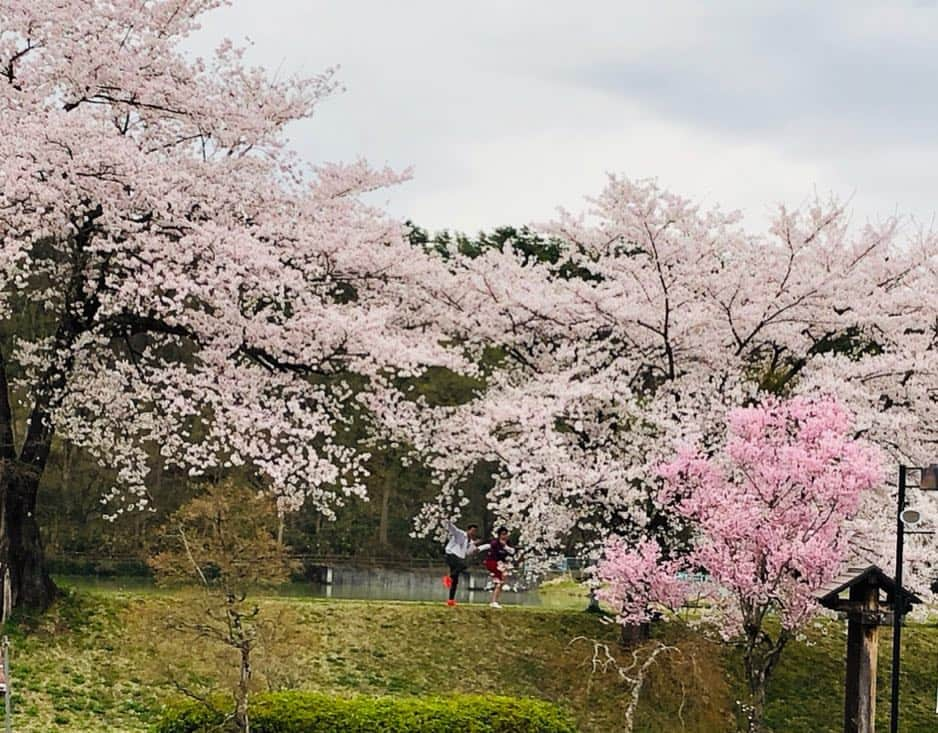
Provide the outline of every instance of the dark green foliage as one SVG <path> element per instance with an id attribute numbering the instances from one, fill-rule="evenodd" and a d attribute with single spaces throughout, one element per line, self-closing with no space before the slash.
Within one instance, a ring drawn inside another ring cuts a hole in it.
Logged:
<path id="1" fill-rule="evenodd" d="M 525 226 L 518 228 L 511 226 L 497 227 L 489 233 L 481 231 L 473 238 L 461 232 L 440 231 L 432 235 L 425 230 L 407 221 L 409 239 L 412 244 L 447 258 L 453 250 L 464 256 L 474 258 L 489 250 L 503 250 L 508 248 L 521 255 L 526 264 L 540 263 L 550 265 L 560 278 L 595 280 L 598 276 L 586 268 L 575 264 L 570 257 L 564 258 L 564 245 L 560 240 L 543 236 Z"/>
<path id="2" fill-rule="evenodd" d="M 753 366 L 750 376 L 758 381 L 761 391 L 777 395 L 788 394 L 797 381 L 801 372 L 808 363 L 808 359 L 804 357 L 794 358 L 777 347 L 767 345 L 761 355 L 766 358 L 765 362 L 756 362 Z M 806 330 L 805 335 L 813 339 L 813 343 L 806 354 L 811 357 L 826 354 L 841 355 L 855 361 L 867 356 L 881 354 L 884 348 L 871 337 L 863 333 L 856 327 L 851 327 L 842 332 L 829 332 L 817 337 L 813 336 Z"/>
<path id="3" fill-rule="evenodd" d="M 131 558 L 125 559 L 114 559 L 102 558 L 85 559 L 74 557 L 51 558 L 47 564 L 50 573 L 54 575 L 79 576 L 94 576 L 104 578 L 124 578 L 128 577 L 143 578 L 152 578 L 152 572 L 144 561 Z"/>
<path id="4" fill-rule="evenodd" d="M 527 262 L 542 262 L 555 264 L 560 260 L 561 246 L 557 240 L 546 239 L 525 226 L 518 228 L 510 226 L 497 227 L 491 233 L 481 232 L 474 238 L 460 232 L 440 231 L 431 236 L 428 231 L 408 222 L 410 243 L 445 256 L 454 248 L 461 254 L 473 258 L 490 249 L 502 249 L 507 245 L 524 256 Z"/>
<path id="5" fill-rule="evenodd" d="M 257 696 L 252 706 L 251 729 L 257 733 L 372 733 L 377 730 L 386 733 L 450 733 L 457 730 L 472 733 L 576 733 L 570 717 L 554 704 L 532 699 L 492 696 L 456 695 L 445 697 L 337 697 L 308 692 L 290 691 Z M 199 733 L 224 729 L 224 715 L 201 704 L 192 703 L 168 711 L 153 733 Z"/>
<path id="6" fill-rule="evenodd" d="M 404 381 L 403 387 L 409 392 L 424 399 L 432 406 L 452 406 L 466 403 L 474 398 L 486 387 L 482 380 L 462 375 L 441 367 L 431 367 L 418 377 Z"/>

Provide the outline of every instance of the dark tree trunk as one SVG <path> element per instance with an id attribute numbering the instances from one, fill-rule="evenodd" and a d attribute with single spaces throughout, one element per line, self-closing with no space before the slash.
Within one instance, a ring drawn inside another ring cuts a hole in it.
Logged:
<path id="1" fill-rule="evenodd" d="M 239 652 L 240 658 L 240 669 L 238 685 L 235 689 L 235 721 L 237 729 L 242 733 L 250 733 L 251 728 L 248 708 L 252 668 L 250 656 L 253 646 L 250 629 L 245 628 L 242 620 L 243 616 L 237 605 L 236 596 L 229 592 L 227 596 L 229 607 L 227 613 L 229 622 L 228 643 L 235 647 Z"/>
<path id="2" fill-rule="evenodd" d="M 624 648 L 629 648 L 640 644 L 650 639 L 650 624 L 646 622 L 639 624 L 622 624 L 619 643 Z"/>
<path id="3" fill-rule="evenodd" d="M 743 664 L 749 690 L 749 697 L 745 711 L 747 718 L 747 733 L 762 733 L 767 730 L 765 723 L 766 689 L 769 681 L 782 652 L 791 638 L 791 633 L 783 628 L 773 641 L 762 629 L 766 611 L 762 609 L 756 613 L 755 620 L 745 624 L 746 646 L 743 651 Z"/>
<path id="4" fill-rule="evenodd" d="M 376 540 L 379 545 L 386 548 L 390 545 L 389 538 L 390 503 L 392 498 L 394 482 L 397 474 L 393 457 L 390 451 L 386 450 L 376 464 L 372 474 L 381 486 L 381 498 L 378 527 L 376 533 Z"/>
<path id="5" fill-rule="evenodd" d="M 758 689 L 750 691 L 749 707 L 747 711 L 748 716 L 747 721 L 747 733 L 765 733 L 766 730 L 764 722 L 765 716 L 765 690 L 763 686 Z"/>
<path id="6" fill-rule="evenodd" d="M 14 463 L 11 471 L 5 471 L 2 492 L 3 507 L 0 522 L 0 584 L 4 572 L 9 568 L 11 595 L 9 606 L 15 608 L 25 607 L 41 611 L 46 610 L 55 598 L 57 590 L 46 568 L 44 550 L 35 513 L 39 481 L 37 476 L 22 464 Z"/>
<path id="7" fill-rule="evenodd" d="M 235 720 L 239 730 L 243 733 L 250 733 L 251 729 L 248 706 L 249 696 L 249 687 L 252 674 L 252 669 L 250 659 L 250 645 L 245 642 L 240 646 L 240 669 L 239 682 L 236 695 L 236 709 Z"/>
<path id="8" fill-rule="evenodd" d="M 389 508 L 393 486 L 387 474 L 383 483 L 383 490 L 378 532 L 378 540 L 381 546 L 389 547 Z"/>
<path id="9" fill-rule="evenodd" d="M 97 231 L 96 220 L 104 214 L 101 205 L 93 205 L 72 220 L 81 224 L 68 243 L 71 259 L 69 276 L 63 279 L 63 305 L 50 347 L 53 352 L 63 357 L 59 363 L 50 363 L 38 377 L 31 390 L 33 401 L 18 457 L 13 432 L 13 416 L 6 359 L 0 348 L 0 489 L 0 583 L 6 571 L 10 573 L 12 599 L 3 599 L 3 607 L 24 607 L 45 611 L 55 597 L 56 589 L 46 569 L 42 542 L 35 513 L 39 483 L 48 462 L 54 432 L 53 411 L 56 401 L 66 388 L 75 357 L 73 349 L 79 336 L 92 328 L 101 302 L 99 296 L 106 282 L 106 270 L 103 266 L 96 275 L 93 287 L 86 277 L 90 263 L 89 246 Z"/>
<path id="10" fill-rule="evenodd" d="M 0 608 L 27 607 L 43 611 L 52 603 L 56 590 L 45 566 L 43 548 L 35 513 L 39 481 L 46 464 L 52 433 L 31 422 L 25 443 L 30 461 L 24 462 L 16 456 L 10 393 L 4 354 L 0 349 Z M 11 598 L 2 598 L 7 570 L 10 577 Z"/>
<path id="11" fill-rule="evenodd" d="M 589 593 L 589 603 L 586 612 L 591 613 L 602 614 L 602 609 L 594 588 L 590 588 Z"/>

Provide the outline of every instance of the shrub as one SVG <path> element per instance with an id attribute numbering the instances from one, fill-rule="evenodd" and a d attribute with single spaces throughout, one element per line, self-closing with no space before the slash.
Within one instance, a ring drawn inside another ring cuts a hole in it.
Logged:
<path id="1" fill-rule="evenodd" d="M 52 557 L 47 560 L 47 566 L 51 574 L 58 575 L 108 577 L 152 577 L 152 572 L 144 561 L 132 559 L 110 559 L 106 558 L 98 559 L 61 557 L 57 558 Z"/>
<path id="2" fill-rule="evenodd" d="M 252 699 L 250 711 L 252 732 L 257 733 L 422 733 L 451 733 L 458 730 L 468 733 L 576 733 L 568 714 L 555 705 L 534 699 L 493 696 L 456 695 L 445 697 L 335 697 L 318 693 L 289 691 L 256 695 Z M 199 733 L 222 730 L 224 715 L 199 704 L 191 703 L 168 711 L 154 729 L 154 733 Z"/>

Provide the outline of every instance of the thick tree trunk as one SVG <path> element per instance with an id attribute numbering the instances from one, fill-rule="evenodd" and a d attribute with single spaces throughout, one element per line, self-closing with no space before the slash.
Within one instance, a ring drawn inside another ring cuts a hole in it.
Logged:
<path id="1" fill-rule="evenodd" d="M 0 577 L 8 568 L 10 575 L 11 598 L 8 605 L 15 608 L 27 608 L 42 611 L 49 607 L 56 595 L 56 588 L 46 568 L 44 550 L 35 513 L 39 481 L 37 476 L 21 464 L 13 462 L 12 469 L 4 472 L 4 479 L 0 488 L 3 503 L 0 525 Z"/>
<path id="2" fill-rule="evenodd" d="M 19 460 L 16 455 L 10 394 L 4 355 L 0 350 L 0 596 L 6 587 L 5 576 L 9 573 L 11 598 L 0 597 L 0 603 L 1 608 L 27 607 L 41 611 L 49 607 L 55 595 L 56 589 L 45 567 L 43 548 L 35 513 L 40 478 L 45 467 L 51 442 L 51 431 L 43 427 L 44 411 L 35 411 L 28 429 L 24 445 L 29 461 Z"/>

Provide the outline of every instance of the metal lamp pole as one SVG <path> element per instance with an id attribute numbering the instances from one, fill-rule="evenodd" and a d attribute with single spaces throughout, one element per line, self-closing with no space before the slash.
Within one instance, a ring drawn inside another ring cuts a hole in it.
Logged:
<path id="1" fill-rule="evenodd" d="M 894 600 L 891 687 L 890 733 L 898 733 L 900 683 L 899 685 L 902 618 L 906 611 L 906 595 L 902 586 L 904 537 L 907 523 L 913 527 L 921 520 L 921 513 L 913 509 L 906 510 L 907 473 L 910 468 L 900 464 L 898 480 L 896 539 L 895 594 Z M 920 479 L 918 485 L 912 487 L 924 491 L 938 491 L 938 465 L 932 464 L 925 468 L 910 467 L 919 473 Z M 935 531 L 924 531 L 911 529 L 908 534 L 935 534 Z"/>
<path id="2" fill-rule="evenodd" d="M 898 733 L 899 701 L 899 677 L 901 633 L 903 608 L 904 601 L 902 593 L 902 575 L 904 532 L 904 523 L 902 519 L 902 513 L 905 507 L 906 481 L 906 466 L 899 465 L 897 512 L 895 584 L 896 582 L 893 616 L 892 660 L 891 671 L 891 700 L 890 733 Z"/>

